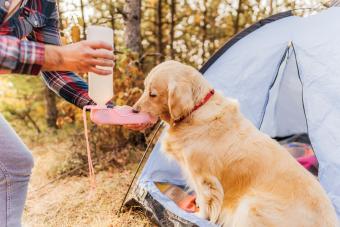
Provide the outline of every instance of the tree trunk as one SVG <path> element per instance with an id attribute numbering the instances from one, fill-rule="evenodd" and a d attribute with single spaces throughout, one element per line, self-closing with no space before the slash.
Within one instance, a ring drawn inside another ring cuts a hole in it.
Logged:
<path id="1" fill-rule="evenodd" d="M 176 0 L 171 0 L 171 16 L 170 33 L 170 53 L 171 59 L 173 59 L 175 58 L 174 41 L 175 22 L 176 6 Z"/>
<path id="2" fill-rule="evenodd" d="M 109 10 L 111 22 L 110 20 L 111 23 L 111 26 L 114 31 L 115 27 L 115 7 L 114 2 L 111 2 L 109 8 L 111 10 Z"/>
<path id="3" fill-rule="evenodd" d="M 111 26 L 114 32 L 115 32 L 115 7 L 114 2 L 111 2 L 110 7 L 110 12 L 111 22 Z M 115 42 L 115 37 L 114 35 L 113 44 L 114 50 L 114 52 L 116 47 Z"/>
<path id="4" fill-rule="evenodd" d="M 141 27 L 140 29 L 141 23 L 141 0 L 125 0 L 124 13 L 125 13 L 124 17 L 125 23 L 125 40 L 127 48 L 139 54 L 140 54 L 141 50 Z"/>
<path id="5" fill-rule="evenodd" d="M 273 0 L 270 0 L 269 3 L 269 8 L 270 6 L 269 10 L 269 14 L 270 16 L 273 15 Z"/>
<path id="6" fill-rule="evenodd" d="M 239 0 L 238 4 L 237 13 L 234 24 L 234 34 L 237 34 L 239 30 L 239 21 L 240 15 L 242 11 L 242 0 Z"/>
<path id="7" fill-rule="evenodd" d="M 158 64 L 164 60 L 163 40 L 162 19 L 162 0 L 158 0 L 157 11 L 157 18 L 156 22 L 157 26 L 157 51 L 160 55 L 157 60 Z"/>
<path id="8" fill-rule="evenodd" d="M 56 100 L 55 93 L 52 91 L 46 86 L 45 87 L 45 91 L 46 109 L 46 119 L 48 127 L 55 128 L 57 128 L 57 122 L 58 112 L 56 104 Z"/>
<path id="9" fill-rule="evenodd" d="M 340 0 L 333 0 L 329 1 L 329 5 L 328 3 L 329 6 L 327 7 L 340 7 Z"/>
<path id="10" fill-rule="evenodd" d="M 85 21 L 84 10 L 85 6 L 84 5 L 83 0 L 80 0 L 80 4 L 81 14 L 82 22 L 83 34 L 83 38 L 86 39 L 86 25 Z"/>
<path id="11" fill-rule="evenodd" d="M 46 105 L 46 120 L 47 126 L 53 128 L 57 128 L 57 122 L 58 112 L 56 104 L 56 100 L 55 93 L 51 90 L 44 84 L 45 90 L 44 94 Z M 59 11 L 59 27 L 60 31 L 63 31 L 64 28 L 62 22 L 61 12 Z M 39 133 L 40 131 L 40 130 L 37 126 L 34 121 L 31 121 L 34 126 L 37 130 Z M 60 10 L 60 0 L 57 0 L 57 4 L 58 10 Z"/>
<path id="12" fill-rule="evenodd" d="M 62 13 L 60 7 L 60 0 L 57 0 L 57 6 L 58 12 L 59 16 L 58 14 L 59 18 L 58 16 L 59 22 L 59 27 L 60 31 L 63 31 L 64 29 L 62 21 Z"/>
<path id="13" fill-rule="evenodd" d="M 205 61 L 206 49 L 205 45 L 207 41 L 207 28 L 208 20 L 207 16 L 208 12 L 207 5 L 207 0 L 204 0 L 204 6 L 203 17 L 202 34 L 202 59 L 204 63 Z"/>

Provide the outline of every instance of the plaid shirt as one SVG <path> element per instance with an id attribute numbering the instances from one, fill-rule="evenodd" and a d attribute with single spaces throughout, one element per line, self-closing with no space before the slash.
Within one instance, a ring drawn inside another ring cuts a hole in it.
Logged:
<path id="1" fill-rule="evenodd" d="M 56 4 L 56 0 L 23 0 L 19 9 L 6 21 L 4 20 L 8 12 L 12 0 L 0 0 L 0 73 L 12 73 L 38 75 L 44 62 L 44 44 L 60 45 L 61 43 L 58 28 L 58 13 Z M 81 108 L 85 105 L 95 104 L 89 97 L 87 92 L 88 88 L 87 84 L 78 76 L 73 72 L 42 72 L 42 75 L 49 88 L 69 102 L 76 105 Z M 23 40 L 25 38 L 28 40 Z"/>

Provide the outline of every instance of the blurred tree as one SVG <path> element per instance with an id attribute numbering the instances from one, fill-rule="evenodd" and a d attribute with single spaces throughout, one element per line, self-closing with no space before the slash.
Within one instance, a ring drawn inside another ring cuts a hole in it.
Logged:
<path id="1" fill-rule="evenodd" d="M 141 0 L 126 0 L 125 3 L 123 15 L 124 15 L 125 27 L 125 39 L 126 47 L 131 50 L 139 54 L 140 54 L 141 50 L 141 18 Z"/>
<path id="2" fill-rule="evenodd" d="M 328 2 L 329 7 L 339 7 L 340 5 L 340 1 L 338 0 L 332 0 Z"/>
<path id="3" fill-rule="evenodd" d="M 176 7 L 176 0 L 171 0 L 170 3 L 170 55 L 171 59 L 175 59 L 174 39 L 175 37 L 175 28 L 176 22 L 175 24 Z"/>
<path id="4" fill-rule="evenodd" d="M 156 21 L 157 33 L 157 51 L 159 54 L 157 63 L 159 63 L 163 61 L 164 59 L 163 39 L 163 21 L 162 23 L 163 17 L 163 0 L 158 0 L 157 7 L 157 20 L 154 21 Z"/>
<path id="5" fill-rule="evenodd" d="M 45 92 L 44 92 L 46 104 L 46 117 L 47 126 L 53 128 L 58 128 L 57 126 L 58 112 L 56 102 L 56 94 L 45 85 Z"/>
<path id="6" fill-rule="evenodd" d="M 2 75 L 0 82 L 1 86 L 0 101 L 0 109 L 2 114 L 8 119 L 9 119 L 12 125 L 19 128 L 23 128 L 23 134 L 30 130 L 25 130 L 25 128 L 33 128 L 37 133 L 41 132 L 43 127 L 46 114 L 44 104 L 43 94 L 46 87 L 39 78 L 35 77 L 8 76 L 7 76 Z"/>
<path id="7" fill-rule="evenodd" d="M 80 0 L 80 7 L 81 17 L 81 21 L 80 19 L 83 29 L 83 36 L 85 40 L 86 38 L 86 26 L 87 28 L 86 24 L 85 19 L 85 14 L 84 9 L 85 11 L 85 5 L 83 0 Z"/>

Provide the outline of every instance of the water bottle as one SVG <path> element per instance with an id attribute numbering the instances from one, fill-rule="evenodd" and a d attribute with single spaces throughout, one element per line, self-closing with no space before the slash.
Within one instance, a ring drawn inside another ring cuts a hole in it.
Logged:
<path id="1" fill-rule="evenodd" d="M 112 99 L 113 95 L 113 74 L 103 76 L 90 72 L 88 81 L 89 85 L 89 95 L 92 100 L 99 106 L 105 107 L 105 104 Z M 110 28 L 99 26 L 89 26 L 87 30 L 87 40 L 96 41 L 102 41 L 108 43 L 113 46 L 113 30 Z M 109 70 L 113 70 L 109 67 L 103 67 L 95 66 L 102 69 L 108 68 Z"/>

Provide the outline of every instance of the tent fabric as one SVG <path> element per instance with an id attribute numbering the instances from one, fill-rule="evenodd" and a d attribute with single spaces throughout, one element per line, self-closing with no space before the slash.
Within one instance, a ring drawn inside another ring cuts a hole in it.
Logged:
<path id="1" fill-rule="evenodd" d="M 339 218 L 340 216 L 340 180 L 334 180 L 340 178 L 340 69 L 340 22 L 340 8 L 331 8 L 309 17 L 286 16 L 262 25 L 255 30 L 246 34 L 243 38 L 239 38 L 229 48 L 222 49 L 204 69 L 204 75 L 216 90 L 227 96 L 238 99 L 243 114 L 259 128 L 272 136 L 286 136 L 293 133 L 308 132 L 314 150 L 319 162 L 319 179 L 336 209 Z M 160 146 L 162 136 L 147 161 L 138 181 L 136 192 L 139 201 L 147 207 L 146 195 L 150 196 L 165 208 L 165 212 L 176 216 L 183 220 L 188 220 L 196 226 L 213 226 L 212 224 L 180 209 L 175 204 L 159 191 L 153 182 L 167 182 L 180 185 L 185 185 L 185 181 L 177 164 L 166 157 Z"/>
<path id="2" fill-rule="evenodd" d="M 283 57 L 275 78 L 269 89 L 269 94 L 267 103 L 265 107 L 265 111 L 259 129 L 272 137 L 284 137 L 288 135 L 307 133 L 307 127 L 306 116 L 303 97 L 303 91 L 299 67 L 297 63 L 296 54 L 291 44 L 286 50 Z"/>

